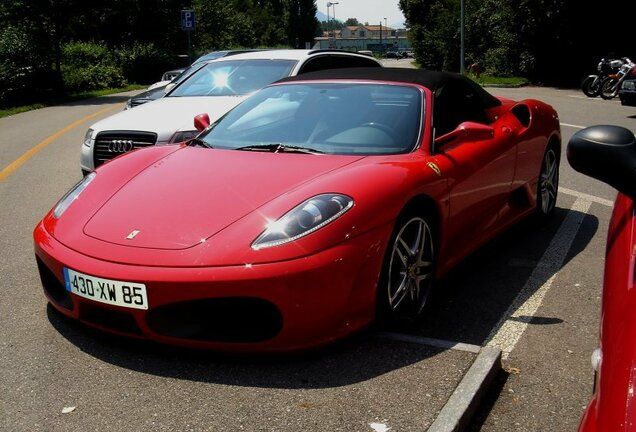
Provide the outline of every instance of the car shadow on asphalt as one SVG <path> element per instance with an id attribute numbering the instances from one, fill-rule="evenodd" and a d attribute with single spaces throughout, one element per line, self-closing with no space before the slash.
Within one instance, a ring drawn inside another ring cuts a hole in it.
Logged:
<path id="1" fill-rule="evenodd" d="M 531 219 L 521 222 L 493 240 L 465 259 L 442 279 L 430 297 L 425 315 L 416 333 L 421 336 L 482 346 L 507 310 L 532 276 L 531 295 L 553 276 L 554 272 L 533 272 L 538 265 L 546 265 L 541 260 L 564 219 L 573 210 L 556 207 L 554 216 L 546 225 Z M 585 249 L 598 230 L 599 220 L 589 213 L 583 216 L 583 220 L 561 267 L 565 265 Z M 563 322 L 559 317 L 532 316 L 515 318 L 531 325 L 554 325 Z"/>
<path id="2" fill-rule="evenodd" d="M 159 376 L 202 382 L 249 387 L 296 389 L 316 389 L 337 387 L 360 383 L 439 355 L 444 349 L 424 345 L 400 342 L 378 337 L 374 329 L 370 328 L 355 335 L 326 347 L 297 353 L 259 355 L 255 354 L 236 355 L 160 345 L 155 343 L 113 336 L 84 326 L 60 314 L 49 304 L 47 310 L 48 319 L 54 328 L 65 338 L 84 352 L 102 361 L 127 369 Z"/>

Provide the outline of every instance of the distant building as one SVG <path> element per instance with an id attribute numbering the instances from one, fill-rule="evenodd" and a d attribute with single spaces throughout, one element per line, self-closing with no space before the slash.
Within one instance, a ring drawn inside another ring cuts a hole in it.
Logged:
<path id="1" fill-rule="evenodd" d="M 314 48 L 327 49 L 342 49 L 354 51 L 369 50 L 379 54 L 389 51 L 411 51 L 411 44 L 407 37 L 407 33 L 405 29 L 395 29 L 390 27 L 379 25 L 359 25 L 357 26 L 348 26 L 339 30 L 324 32 L 322 37 L 318 37 L 314 39 L 315 43 Z"/>

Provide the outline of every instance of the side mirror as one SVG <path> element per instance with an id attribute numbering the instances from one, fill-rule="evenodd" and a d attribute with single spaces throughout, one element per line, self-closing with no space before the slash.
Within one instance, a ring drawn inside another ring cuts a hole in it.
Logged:
<path id="1" fill-rule="evenodd" d="M 567 158 L 571 166 L 577 171 L 606 183 L 633 199 L 636 199 L 636 138 L 630 130 L 622 127 L 611 125 L 599 125 L 586 128 L 575 133 L 569 141 L 567 148 Z"/>
<path id="2" fill-rule="evenodd" d="M 454 130 L 436 138 L 435 141 L 436 146 L 438 147 L 450 142 L 457 143 L 473 141 L 479 141 L 494 138 L 494 129 L 490 126 L 479 123 L 471 122 L 463 122 Z"/>
<path id="3" fill-rule="evenodd" d="M 175 83 L 168 83 L 164 88 L 164 93 L 166 94 L 170 92 L 176 85 Z"/>
<path id="4" fill-rule="evenodd" d="M 200 132 L 206 129 L 210 124 L 210 119 L 208 114 L 207 113 L 203 113 L 194 117 L 194 126 L 196 130 Z"/>

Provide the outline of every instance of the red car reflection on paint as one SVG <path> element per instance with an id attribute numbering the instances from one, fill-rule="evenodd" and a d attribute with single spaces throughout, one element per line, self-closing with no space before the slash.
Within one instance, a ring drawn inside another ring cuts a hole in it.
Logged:
<path id="1" fill-rule="evenodd" d="M 574 169 L 609 184 L 618 190 L 608 231 L 602 298 L 599 348 L 593 353 L 592 362 L 596 373 L 594 392 L 578 429 L 582 432 L 623 432 L 636 431 L 636 401 L 634 393 L 636 384 L 636 321 L 633 314 L 636 309 L 635 273 L 636 257 L 636 222 L 634 200 L 636 196 L 636 139 L 631 131 L 617 126 L 601 125 L 587 128 L 575 134 L 568 144 L 567 155 L 570 163 Z"/>
<path id="2" fill-rule="evenodd" d="M 455 74 L 401 69 L 357 69 L 323 71 L 283 80 L 259 91 L 209 128 L 203 115 L 194 122 L 204 130 L 196 139 L 179 145 L 160 146 L 132 152 L 100 167 L 72 189 L 34 229 L 35 251 L 45 294 L 56 310 L 87 325 L 120 335 L 143 338 L 169 344 L 229 351 L 285 351 L 321 345 L 363 329 L 380 316 L 389 319 L 412 319 L 422 311 L 433 282 L 466 255 L 519 219 L 534 214 L 548 216 L 554 208 L 558 183 L 560 132 L 556 111 L 538 100 L 515 101 L 495 98 L 473 82 Z"/>

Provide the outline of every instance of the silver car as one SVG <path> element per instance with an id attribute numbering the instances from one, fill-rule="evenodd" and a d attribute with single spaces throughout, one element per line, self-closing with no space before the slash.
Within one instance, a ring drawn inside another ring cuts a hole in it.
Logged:
<path id="1" fill-rule="evenodd" d="M 207 113 L 212 123 L 255 91 L 281 78 L 324 69 L 352 67 L 381 67 L 380 62 L 368 56 L 346 51 L 304 50 L 268 50 L 251 52 L 220 58 L 209 63 L 169 90 L 165 97 L 113 115 L 94 124 L 87 130 L 81 150 L 80 166 L 84 175 L 113 158 L 128 151 L 154 145 L 176 143 L 189 140 L 199 133 L 194 126 L 194 117 L 202 113 Z"/>

